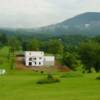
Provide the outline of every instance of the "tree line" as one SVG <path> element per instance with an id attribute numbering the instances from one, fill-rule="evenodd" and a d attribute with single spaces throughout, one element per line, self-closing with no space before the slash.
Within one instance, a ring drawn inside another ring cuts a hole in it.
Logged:
<path id="1" fill-rule="evenodd" d="M 93 68 L 97 72 L 99 72 L 100 70 L 100 36 L 98 36 L 90 38 L 86 36 L 78 35 L 64 35 L 51 37 L 51 36 L 48 38 L 42 36 L 42 39 L 39 35 L 39 39 L 38 36 L 36 37 L 33 36 L 29 38 L 30 37 L 17 35 L 11 36 L 7 36 L 6 34 L 0 33 L 0 46 L 1 48 L 6 45 L 10 47 L 10 53 L 13 54 L 15 54 L 13 53 L 20 50 L 25 51 L 43 51 L 47 53 L 54 54 L 55 56 L 59 56 L 59 60 L 60 59 L 62 64 L 67 66 L 71 68 L 72 70 L 76 70 L 78 66 L 82 65 L 84 71 L 91 72 Z"/>

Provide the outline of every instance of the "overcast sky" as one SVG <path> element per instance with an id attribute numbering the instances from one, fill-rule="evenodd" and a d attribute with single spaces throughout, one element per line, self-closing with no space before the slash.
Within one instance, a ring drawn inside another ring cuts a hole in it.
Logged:
<path id="1" fill-rule="evenodd" d="M 17 27 L 27 28 L 43 26 L 55 23 L 60 22 L 64 20 L 74 16 L 81 13 L 88 12 L 99 12 L 100 10 L 100 0 L 0 0 L 0 27 Z"/>

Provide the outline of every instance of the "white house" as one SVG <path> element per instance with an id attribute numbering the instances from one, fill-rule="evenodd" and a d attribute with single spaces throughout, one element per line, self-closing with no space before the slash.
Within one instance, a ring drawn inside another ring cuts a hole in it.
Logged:
<path id="1" fill-rule="evenodd" d="M 28 66 L 53 66 L 55 61 L 55 57 L 53 56 L 45 56 L 43 51 L 26 51 L 25 54 L 25 65 Z"/>

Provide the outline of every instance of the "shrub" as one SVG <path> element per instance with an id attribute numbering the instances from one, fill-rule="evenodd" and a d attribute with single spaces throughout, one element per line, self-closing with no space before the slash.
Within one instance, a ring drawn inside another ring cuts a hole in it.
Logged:
<path id="1" fill-rule="evenodd" d="M 100 80 L 100 76 L 99 76 L 95 78 L 97 79 L 95 80 Z"/>
<path id="2" fill-rule="evenodd" d="M 43 71 L 39 72 L 42 74 L 45 72 Z"/>
<path id="3" fill-rule="evenodd" d="M 77 60 L 77 56 L 74 54 L 67 52 L 65 52 L 63 56 L 62 63 L 70 68 L 70 69 L 75 70 L 76 70 L 77 66 L 79 65 L 79 61 Z"/>
<path id="4" fill-rule="evenodd" d="M 52 74 L 48 74 L 47 79 L 53 79 L 53 78 Z"/>
<path id="5" fill-rule="evenodd" d="M 56 77 L 54 77 L 50 74 L 48 74 L 47 78 L 41 79 L 38 81 L 37 80 L 37 84 L 47 84 L 60 82 L 60 79 Z"/>

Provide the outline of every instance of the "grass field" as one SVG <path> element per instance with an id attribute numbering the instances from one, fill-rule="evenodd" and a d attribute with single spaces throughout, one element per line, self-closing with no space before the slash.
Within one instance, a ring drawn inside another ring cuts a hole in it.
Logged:
<path id="1" fill-rule="evenodd" d="M 61 82 L 59 83 L 50 84 L 46 84 L 42 85 L 36 84 L 37 81 L 47 76 L 46 74 L 42 75 L 38 72 L 37 73 L 35 72 L 29 71 L 31 72 L 15 71 L 16 70 L 10 71 L 10 59 L 7 58 L 8 52 L 9 52 L 9 48 L 7 47 L 3 47 L 5 48 L 0 49 L 0 68 L 4 68 L 7 70 L 7 74 L 3 76 L 0 76 L 0 100 L 100 100 L 100 81 L 98 80 L 96 80 L 96 76 L 100 75 L 100 73 L 96 74 L 96 73 L 80 75 L 80 77 L 78 77 L 78 74 L 75 75 L 71 73 L 70 75 L 70 73 L 66 76 L 65 74 L 59 73 L 53 73 L 56 77 L 60 78 Z M 64 76 L 62 79 L 61 76 Z"/>
<path id="2" fill-rule="evenodd" d="M 59 83 L 52 84 L 48 84 L 42 85 L 36 84 L 37 80 L 41 79 L 42 78 L 46 76 L 38 73 L 30 72 L 21 72 L 13 71 L 15 72 L 11 72 L 4 76 L 0 76 L 0 100 L 100 100 L 100 82 L 99 80 L 95 80 L 96 76 L 98 76 L 99 75 L 95 73 L 89 74 L 84 74 L 83 77 L 77 77 L 61 78 L 61 82 Z M 59 74 L 58 74 L 54 74 L 58 77 L 62 76 Z"/>

